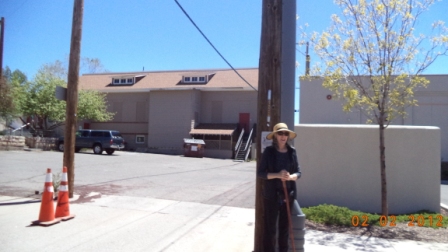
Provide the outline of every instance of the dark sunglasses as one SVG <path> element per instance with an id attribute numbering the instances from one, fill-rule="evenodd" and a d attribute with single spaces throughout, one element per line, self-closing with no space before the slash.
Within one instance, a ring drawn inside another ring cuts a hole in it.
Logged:
<path id="1" fill-rule="evenodd" d="M 289 132 L 285 131 L 279 131 L 275 133 L 281 136 L 289 136 Z"/>

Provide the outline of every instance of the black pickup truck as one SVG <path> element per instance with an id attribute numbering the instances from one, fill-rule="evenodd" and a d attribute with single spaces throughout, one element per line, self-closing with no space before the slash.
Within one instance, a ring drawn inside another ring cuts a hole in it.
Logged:
<path id="1" fill-rule="evenodd" d="M 79 152 L 83 148 L 92 148 L 95 154 L 102 154 L 104 149 L 108 155 L 113 154 L 115 150 L 119 150 L 125 148 L 125 142 L 121 135 L 119 131 L 109 130 L 92 130 L 87 129 L 83 130 L 78 130 L 76 133 L 75 152 Z M 62 137 L 58 139 L 57 148 L 58 146 L 59 151 L 64 151 L 64 138 Z"/>

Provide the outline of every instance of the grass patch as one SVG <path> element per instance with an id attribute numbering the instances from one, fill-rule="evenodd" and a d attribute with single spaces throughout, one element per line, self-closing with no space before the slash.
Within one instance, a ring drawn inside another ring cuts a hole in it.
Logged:
<path id="1" fill-rule="evenodd" d="M 406 223 L 411 226 L 414 225 L 414 226 L 438 228 L 442 227 L 447 229 L 448 223 L 448 216 L 441 215 L 441 214 L 428 211 L 420 211 L 415 213 L 400 215 L 395 215 L 383 216 L 378 214 L 374 214 L 351 210 L 346 207 L 342 207 L 326 204 L 301 209 L 306 214 L 306 218 L 311 221 L 323 224 L 332 225 L 351 227 L 356 226 L 368 226 L 372 225 L 381 226 L 392 226 L 397 223 Z"/>

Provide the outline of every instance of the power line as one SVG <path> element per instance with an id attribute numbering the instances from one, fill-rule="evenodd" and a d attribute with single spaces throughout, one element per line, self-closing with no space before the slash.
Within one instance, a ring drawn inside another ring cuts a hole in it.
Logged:
<path id="1" fill-rule="evenodd" d="M 215 47 L 211 42 L 201 30 L 195 23 L 185 10 L 183 8 L 177 0 L 174 0 L 179 7 L 190 21 L 197 29 L 207 41 L 220 56 L 230 67 L 240 78 L 256 91 L 258 90 L 255 88 L 239 74 L 239 73 L 224 57 Z"/>

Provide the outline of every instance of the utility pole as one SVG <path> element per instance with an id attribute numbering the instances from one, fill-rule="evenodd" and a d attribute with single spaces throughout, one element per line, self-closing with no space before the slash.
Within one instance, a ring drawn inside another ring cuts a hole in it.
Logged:
<path id="1" fill-rule="evenodd" d="M 3 51 L 4 39 L 5 21 L 4 17 L 1 17 L 0 24 L 1 29 L 0 34 L 0 79 L 2 78 L 3 72 Z"/>
<path id="2" fill-rule="evenodd" d="M 262 17 L 259 67 L 258 94 L 257 135 L 256 133 L 257 141 L 256 146 L 257 168 L 261 164 L 262 132 L 272 130 L 272 123 L 277 123 L 280 119 L 280 107 L 281 103 L 280 99 L 281 91 L 281 50 L 282 0 L 263 0 L 262 5 Z M 255 217 L 255 235 L 254 252 L 264 252 L 263 241 L 263 233 L 265 229 L 264 216 L 264 207 L 262 195 L 262 189 L 264 185 L 264 181 L 257 177 L 256 182 Z"/>
<path id="3" fill-rule="evenodd" d="M 282 32 L 281 39 L 282 46 L 281 53 L 281 106 L 280 121 L 287 124 L 290 129 L 294 130 L 295 85 L 297 80 L 296 71 L 296 24 L 297 20 L 296 11 L 296 0 L 282 0 L 282 19 L 281 30 Z"/>
<path id="4" fill-rule="evenodd" d="M 294 105 L 295 83 L 295 57 L 296 33 L 295 29 L 296 17 L 296 0 L 263 0 L 262 5 L 262 19 L 259 68 L 257 123 L 257 139 L 256 146 L 257 168 L 261 164 L 262 152 L 262 131 L 272 131 L 273 125 L 280 122 L 285 122 L 291 130 L 294 126 Z M 254 252 L 264 252 L 263 241 L 263 233 L 265 229 L 264 216 L 263 217 L 264 208 L 262 192 L 264 185 L 264 180 L 256 178 L 255 222 Z"/>
<path id="5" fill-rule="evenodd" d="M 78 91 L 79 72 L 80 64 L 80 54 L 82 31 L 82 24 L 84 0 L 74 0 L 72 27 L 70 52 L 68 76 L 66 110 L 66 122 L 64 148 L 64 156 L 63 165 L 67 167 L 68 173 L 69 193 L 69 197 L 72 198 L 74 189 L 74 161 L 75 135 L 77 119 Z"/>

